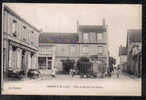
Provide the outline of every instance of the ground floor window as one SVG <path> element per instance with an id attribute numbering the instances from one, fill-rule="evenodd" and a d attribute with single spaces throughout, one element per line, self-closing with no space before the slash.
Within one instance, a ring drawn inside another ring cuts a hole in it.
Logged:
<path id="1" fill-rule="evenodd" d="M 40 68 L 42 66 L 46 66 L 46 57 L 39 57 L 38 60 Z"/>
<path id="2" fill-rule="evenodd" d="M 51 69 L 52 65 L 52 57 L 39 57 L 38 59 L 38 63 L 40 68 L 42 69 L 46 68 L 44 69 L 48 68 L 46 69 Z"/>

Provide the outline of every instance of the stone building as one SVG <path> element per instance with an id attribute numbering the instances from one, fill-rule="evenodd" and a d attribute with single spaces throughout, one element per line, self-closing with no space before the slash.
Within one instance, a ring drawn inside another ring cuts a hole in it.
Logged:
<path id="1" fill-rule="evenodd" d="M 96 63 L 94 69 L 96 70 L 98 65 L 102 64 L 104 66 L 108 67 L 108 44 L 107 31 L 107 27 L 105 24 L 105 20 L 103 20 L 103 24 L 101 25 L 80 25 L 78 21 L 77 22 L 77 32 L 75 33 L 55 33 L 49 32 L 45 33 L 41 33 L 39 37 L 39 67 L 42 68 L 52 69 L 55 65 L 59 71 L 62 71 L 62 63 L 61 61 L 68 58 L 73 59 L 76 61 L 81 57 L 87 57 L 91 58 L 91 57 L 95 56 L 98 58 L 95 63 Z"/>
<path id="2" fill-rule="evenodd" d="M 39 47 L 39 67 L 42 69 L 52 69 L 52 66 L 57 66 L 57 69 L 62 70 L 62 64 L 61 60 L 67 59 L 67 57 L 70 57 L 72 59 L 77 59 L 79 56 L 79 51 L 78 38 L 78 34 L 74 33 L 53 33 L 49 32 L 51 33 L 42 33 L 40 34 Z"/>
<path id="3" fill-rule="evenodd" d="M 39 33 L 40 33 L 38 29 L 31 25 L 23 19 L 11 9 L 5 5 L 4 4 L 2 15 L 3 15 L 2 19 L 3 27 L 2 31 L 3 29 L 3 71 L 4 73 L 7 72 L 8 68 L 11 68 L 16 69 L 20 71 L 22 70 L 26 72 L 29 70 L 27 69 L 34 69 L 38 67 L 38 45 Z"/>
<path id="4" fill-rule="evenodd" d="M 140 29 L 130 29 L 132 30 L 128 30 L 127 35 L 127 48 L 128 52 L 127 63 L 128 61 L 127 65 L 128 63 L 127 68 L 127 72 L 133 74 L 137 76 L 141 76 L 142 70 L 142 33 Z"/>

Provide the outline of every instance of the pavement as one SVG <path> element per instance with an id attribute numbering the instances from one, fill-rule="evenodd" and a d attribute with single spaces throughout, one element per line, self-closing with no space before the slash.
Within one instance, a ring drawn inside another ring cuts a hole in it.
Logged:
<path id="1" fill-rule="evenodd" d="M 47 74 L 42 75 L 40 78 L 36 79 L 25 79 L 18 81 L 5 81 L 3 84 L 3 89 L 2 94 L 6 94 L 29 95 L 56 95 L 54 94 L 61 95 L 97 95 L 104 96 L 102 95 L 113 96 L 141 96 L 141 78 L 132 78 L 126 74 L 120 74 L 120 76 L 119 78 L 113 73 L 112 77 L 100 78 L 79 78 L 81 77 L 77 75 L 74 77 L 72 77 L 68 75 L 56 75 L 56 78 L 54 78 Z"/>

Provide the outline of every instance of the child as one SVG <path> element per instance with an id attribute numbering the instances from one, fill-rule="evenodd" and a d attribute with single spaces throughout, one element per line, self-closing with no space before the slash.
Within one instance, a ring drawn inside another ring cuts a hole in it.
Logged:
<path id="1" fill-rule="evenodd" d="M 74 69 L 70 69 L 70 75 L 73 77 L 75 73 L 75 70 Z"/>

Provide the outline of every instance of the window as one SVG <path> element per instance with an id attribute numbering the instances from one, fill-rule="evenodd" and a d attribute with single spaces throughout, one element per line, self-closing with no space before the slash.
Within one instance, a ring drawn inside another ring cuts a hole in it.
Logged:
<path id="1" fill-rule="evenodd" d="M 26 29 L 26 26 L 23 26 L 24 29 Z"/>
<path id="2" fill-rule="evenodd" d="M 71 53 L 75 52 L 75 46 L 71 46 L 70 49 Z"/>
<path id="3" fill-rule="evenodd" d="M 39 66 L 46 66 L 46 57 L 40 57 L 38 58 L 39 62 Z"/>
<path id="4" fill-rule="evenodd" d="M 35 32 L 31 31 L 32 34 Z"/>
<path id="5" fill-rule="evenodd" d="M 141 53 L 142 46 L 140 45 L 139 44 L 137 48 L 139 53 L 140 51 Z"/>
<path id="6" fill-rule="evenodd" d="M 98 48 L 98 53 L 103 53 L 103 48 L 104 47 L 100 46 Z"/>
<path id="7" fill-rule="evenodd" d="M 98 41 L 103 39 L 103 37 L 102 33 L 97 33 L 97 39 Z"/>
<path id="8" fill-rule="evenodd" d="M 26 26 L 23 26 L 23 40 L 26 41 Z"/>
<path id="9" fill-rule="evenodd" d="M 83 36 L 83 38 L 85 43 L 89 42 L 89 38 L 88 33 L 84 33 Z"/>
<path id="10" fill-rule="evenodd" d="M 31 39 L 31 44 L 34 44 L 35 37 L 33 34 L 35 32 L 31 31 L 31 33 L 29 37 L 29 38 L 34 37 L 34 38 Z"/>
<path id="11" fill-rule="evenodd" d="M 16 27 L 17 21 L 15 20 L 13 20 L 12 27 L 12 32 L 13 36 L 17 37 L 16 36 Z"/>
<path id="12" fill-rule="evenodd" d="M 88 53 L 88 47 L 83 47 L 83 53 Z"/>
<path id="13" fill-rule="evenodd" d="M 52 61 L 48 61 L 48 69 L 51 69 L 52 67 Z"/>

